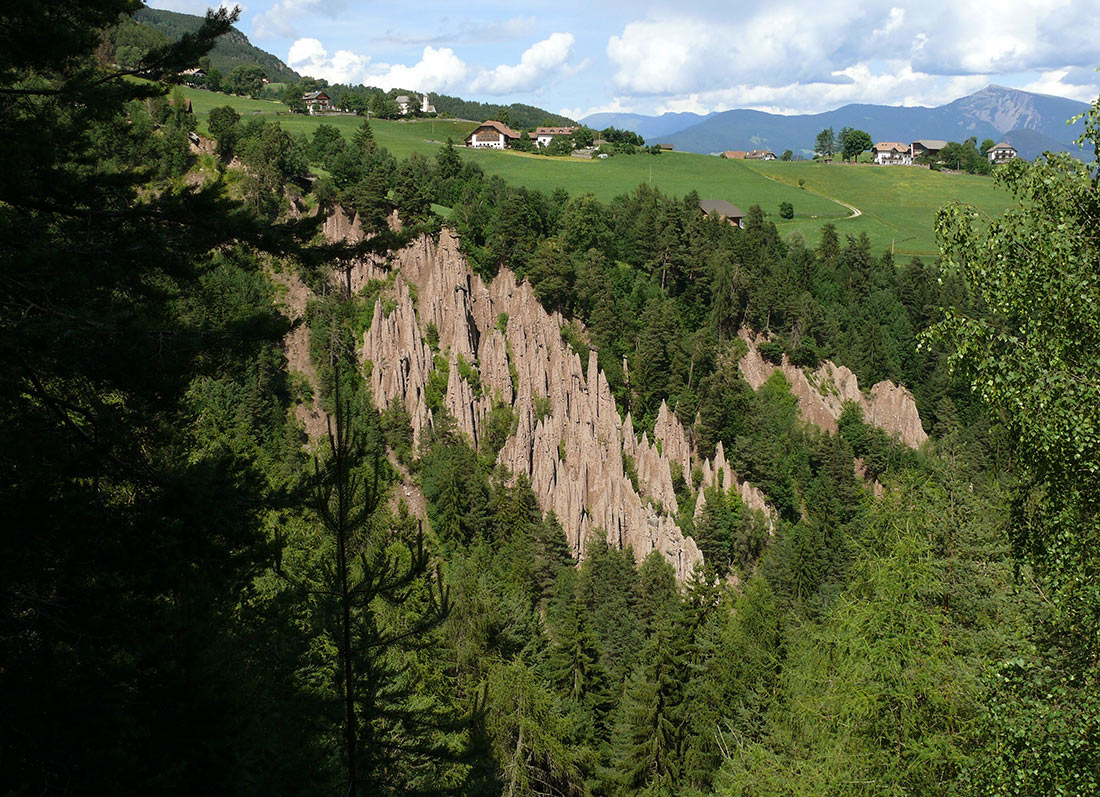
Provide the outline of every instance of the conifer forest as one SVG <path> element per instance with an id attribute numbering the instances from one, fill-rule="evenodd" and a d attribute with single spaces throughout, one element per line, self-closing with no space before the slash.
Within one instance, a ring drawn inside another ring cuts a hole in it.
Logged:
<path id="1" fill-rule="evenodd" d="M 644 184 L 608 203 L 583 193 L 542 193 L 487 176 L 452 144 L 398 161 L 376 142 L 366 117 L 350 141 L 323 124 L 309 137 L 222 107 L 209 114 L 210 151 L 197 151 L 194 121 L 172 88 L 236 18 L 213 10 L 198 31 L 155 46 L 125 69 L 102 57 L 107 34 L 140 5 L 132 0 L 14 1 L 0 13 L 0 359 L 0 794 L 559 795 L 1087 795 L 1100 793 L 1100 202 L 1096 167 L 1059 153 L 997 167 L 1014 207 L 992 220 L 959 203 L 939 211 L 940 257 L 902 261 L 828 225 L 818 241 L 783 236 L 757 206 L 740 228 L 699 211 L 699 195 L 668 196 Z M 880 383 L 909 408 L 910 436 L 880 420 Z M 1086 149 L 1100 157 L 1100 100 L 1086 116 Z M 823 373 L 858 379 L 862 395 Z M 835 412 L 809 416 L 810 398 Z"/>

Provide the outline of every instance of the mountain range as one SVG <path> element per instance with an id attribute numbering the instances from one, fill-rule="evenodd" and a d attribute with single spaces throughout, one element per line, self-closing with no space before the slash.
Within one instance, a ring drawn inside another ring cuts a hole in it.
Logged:
<path id="1" fill-rule="evenodd" d="M 1080 152 L 1074 140 L 1083 130 L 1083 121 L 1069 126 L 1066 121 L 1087 109 L 1085 102 L 994 85 L 936 108 L 851 104 L 823 113 L 786 116 L 741 108 L 702 116 L 688 113 L 647 116 L 632 114 L 594 114 L 580 121 L 599 130 L 610 124 L 637 132 L 652 143 L 670 144 L 679 150 L 710 154 L 726 150 L 770 149 L 778 154 L 789 148 L 797 155 L 810 156 L 818 132 L 831 126 L 837 133 L 845 126 L 867 131 L 875 141 L 897 141 L 907 143 L 921 138 L 963 141 L 972 135 L 980 142 L 988 138 L 1014 145 L 1021 156 L 1032 160 L 1044 151 Z"/>

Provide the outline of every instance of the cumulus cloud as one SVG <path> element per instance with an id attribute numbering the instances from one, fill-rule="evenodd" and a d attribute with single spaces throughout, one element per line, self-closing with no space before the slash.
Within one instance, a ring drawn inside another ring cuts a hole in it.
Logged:
<path id="1" fill-rule="evenodd" d="M 424 46 L 420 60 L 413 65 L 375 62 L 369 56 L 342 49 L 331 54 L 316 38 L 299 38 L 292 44 L 287 57 L 288 65 L 300 73 L 327 80 L 332 83 L 366 84 L 384 89 L 403 88 L 419 91 L 463 91 L 497 94 L 536 91 L 583 68 L 587 62 L 574 65 L 567 63 L 575 40 L 571 33 L 556 33 L 526 49 L 517 65 L 501 65 L 491 69 L 470 68 L 451 48 Z"/>
<path id="2" fill-rule="evenodd" d="M 1100 93 L 1100 73 L 1093 69 L 1073 68 L 1063 68 L 1042 73 L 1038 78 L 1021 87 L 1027 91 L 1069 98 L 1092 103 Z"/>
<path id="3" fill-rule="evenodd" d="M 449 48 L 434 48 L 429 45 L 424 47 L 421 59 L 413 65 L 373 63 L 370 57 L 342 49 L 330 55 L 319 40 L 312 38 L 301 38 L 292 43 L 286 62 L 296 71 L 334 83 L 355 84 L 361 83 L 385 89 L 406 88 L 421 91 L 446 91 L 462 85 L 468 71 L 465 63 Z"/>
<path id="4" fill-rule="evenodd" d="M 869 0 L 814 0 L 779 0 L 731 18 L 727 9 L 701 4 L 676 14 L 659 11 L 625 24 L 619 33 L 609 37 L 606 50 L 611 67 L 611 87 L 620 97 L 649 98 L 665 110 L 704 111 L 732 102 L 760 108 L 818 109 L 844 101 L 938 103 L 961 87 L 982 87 L 991 75 L 1044 73 L 1043 86 L 1084 86 L 1061 94 L 1082 97 L 1096 81 L 1080 77 L 1077 68 L 1100 63 L 1100 39 L 1088 22 L 1096 18 L 1096 0 L 1002 0 L 992 14 L 989 6 L 946 0 L 928 0 L 919 13 Z M 1056 81 L 1049 76 L 1058 70 L 1068 70 Z"/>
<path id="5" fill-rule="evenodd" d="M 727 88 L 693 93 L 663 101 L 657 105 L 656 113 L 686 112 L 702 113 L 740 108 L 745 108 L 780 114 L 814 113 L 833 109 L 849 103 L 860 102 L 888 105 L 936 106 L 978 90 L 990 82 L 986 76 L 958 76 L 946 78 L 915 72 L 908 66 L 898 67 L 896 71 L 873 72 L 866 64 L 857 64 L 843 71 L 839 77 L 849 78 L 843 82 L 818 83 L 814 82 L 802 83 L 794 82 L 779 86 L 763 86 L 752 84 L 738 84 Z"/>
<path id="6" fill-rule="evenodd" d="M 424 47 L 421 60 L 415 64 L 410 66 L 399 64 L 379 64 L 376 68 L 369 71 L 367 77 L 363 82 L 387 90 L 401 87 L 424 91 L 440 92 L 458 88 L 464 84 L 468 69 L 465 63 L 449 48 L 434 48 L 429 45 Z"/>
<path id="7" fill-rule="evenodd" d="M 296 23 L 303 17 L 310 15 L 318 15 L 335 19 L 346 10 L 345 0 L 279 0 L 270 9 L 256 16 L 253 23 L 253 36 L 260 39 L 277 37 L 292 38 L 296 35 Z"/>
<path id="8" fill-rule="evenodd" d="M 575 40 L 571 33 L 553 33 L 548 38 L 533 45 L 524 52 L 517 65 L 501 65 L 481 73 L 473 80 L 470 87 L 472 91 L 493 94 L 505 94 L 534 91 L 575 71 L 576 67 L 568 67 L 567 62 L 572 52 Z"/>
<path id="9" fill-rule="evenodd" d="M 584 109 L 580 107 L 568 108 L 561 108 L 557 113 L 568 118 L 579 120 L 598 113 L 631 113 L 635 112 L 635 107 L 631 104 L 625 101 L 620 97 L 615 97 L 610 101 L 601 105 L 593 106 Z"/>

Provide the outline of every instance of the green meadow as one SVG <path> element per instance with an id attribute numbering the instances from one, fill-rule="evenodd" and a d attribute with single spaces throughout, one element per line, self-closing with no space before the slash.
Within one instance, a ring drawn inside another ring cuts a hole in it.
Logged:
<path id="1" fill-rule="evenodd" d="M 745 210 L 758 203 L 784 236 L 799 233 L 811 244 L 817 241 L 822 225 L 833 222 L 841 236 L 867 233 L 876 252 L 891 247 L 899 258 L 937 256 L 934 223 L 937 210 L 951 200 L 968 202 L 989 216 L 996 216 L 1012 204 L 1011 198 L 988 177 L 933 172 L 924 168 L 772 161 L 737 161 L 680 152 L 615 157 L 603 160 L 556 158 L 499 150 L 468 150 L 459 146 L 461 157 L 479 164 L 486 173 L 500 176 L 510 183 L 548 192 L 560 187 L 572 194 L 590 192 L 605 201 L 647 183 L 667 194 L 681 196 L 693 190 L 703 199 L 725 199 Z M 278 121 L 289 133 L 310 135 L 320 123 L 334 125 L 349 139 L 362 120 L 352 115 L 307 116 L 288 113 L 282 103 L 229 96 L 196 89 L 181 89 L 191 99 L 202 130 L 210 108 L 230 103 L 245 118 L 260 116 Z M 399 159 L 414 153 L 433 155 L 448 138 L 460 143 L 473 127 L 472 123 L 441 119 L 409 121 L 371 120 L 376 139 Z M 796 215 L 790 221 L 779 218 L 779 203 L 790 202 Z M 859 209 L 858 217 L 846 205 Z"/>
<path id="2" fill-rule="evenodd" d="M 877 248 L 893 246 L 899 256 L 935 256 L 939 252 L 934 233 L 934 222 L 938 209 L 952 201 L 968 202 L 988 217 L 995 217 L 1014 204 L 1012 197 L 990 177 L 939 172 L 917 167 L 878 167 L 871 165 L 856 165 L 768 161 L 744 161 L 738 163 L 760 175 L 796 188 L 802 179 L 804 191 L 838 199 L 860 209 L 861 216 L 836 223 L 838 231 L 844 234 L 867 233 Z M 812 241 L 819 226 L 797 218 L 779 225 L 781 231 L 799 229 Z"/>

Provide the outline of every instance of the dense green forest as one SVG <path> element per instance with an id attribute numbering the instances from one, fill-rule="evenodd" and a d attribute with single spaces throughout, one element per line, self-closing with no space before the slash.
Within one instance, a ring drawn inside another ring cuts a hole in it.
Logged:
<path id="1" fill-rule="evenodd" d="M 205 55 L 235 19 L 223 10 L 174 43 L 151 41 L 129 69 L 150 82 L 134 83 L 96 56 L 131 0 L 92 0 L 74 5 L 25 4 L 6 15 L 13 45 L 0 51 L 0 126 L 11 160 L 0 176 L 2 295 L 0 614 L 0 793 L 80 793 L 690 795 L 1095 794 L 1100 776 L 1100 519 L 1100 309 L 1097 174 L 1065 156 L 1008 164 L 998 175 L 1021 205 L 989 226 L 963 205 L 940 213 L 941 261 L 900 266 L 859 239 L 784 240 L 756 207 L 742 230 L 700 214 L 697 196 L 668 197 L 645 186 L 609 202 L 511 187 L 443 147 L 434 158 L 393 159 L 363 124 L 351 143 L 323 124 L 307 139 L 223 107 L 209 114 L 217 155 L 194 155 L 187 143 L 193 120 L 165 93 L 178 72 Z M 488 278 L 507 266 L 529 281 L 542 304 L 584 324 L 562 332 L 578 354 L 595 347 L 619 409 L 648 431 L 666 400 L 708 456 L 721 441 L 734 469 L 764 490 L 779 516 L 772 535 L 734 494 L 709 493 L 703 514 L 678 518 L 707 560 L 683 585 L 658 552 L 639 562 L 595 533 L 576 564 L 557 518 L 541 511 L 533 489 L 495 464 L 512 420 L 507 406 L 476 448 L 443 411 L 414 449 L 409 415 L 399 402 L 378 413 L 356 352 L 382 285 L 351 292 L 345 264 L 438 231 L 446 207 L 471 266 Z M 832 436 L 804 422 L 781 373 L 754 392 L 737 370 L 743 326 L 768 335 L 762 355 L 811 368 L 826 357 L 853 368 L 864 385 L 891 378 L 912 389 L 931 440 L 917 452 L 896 443 L 849 407 Z M 280 275 L 294 274 L 314 290 L 305 313 L 315 384 L 290 371 L 280 343 L 293 326 L 279 306 Z M 335 205 L 356 211 L 370 237 L 359 247 L 324 243 L 318 226 Z M 311 448 L 292 408 L 315 397 L 328 415 L 328 434 Z M 393 498 L 398 480 L 414 481 L 426 499 L 427 524 Z M 879 500 L 854 470 L 855 456 L 886 488 Z M 311 163 L 328 173 L 304 195 L 300 178 Z M 1100 154 L 1100 101 L 1086 133 Z"/>
<path id="2" fill-rule="evenodd" d="M 228 31 L 218 38 L 206 58 L 209 66 L 219 70 L 224 75 L 228 75 L 234 68 L 242 66 L 258 66 L 271 82 L 284 82 L 298 80 L 300 76 L 274 55 L 252 45 L 244 34 L 233 26 Z M 144 6 L 131 17 L 137 25 L 150 28 L 164 34 L 169 41 L 174 41 L 187 33 L 194 33 L 202 23 L 203 17 Z"/>
<path id="3" fill-rule="evenodd" d="M 575 124 L 571 119 L 545 110 L 541 108 L 520 103 L 513 103 L 506 105 L 483 103 L 446 95 L 431 93 L 430 100 L 439 113 L 454 117 L 479 121 L 490 119 L 502 121 L 517 128 L 529 128 L 541 125 L 558 126 Z"/>

